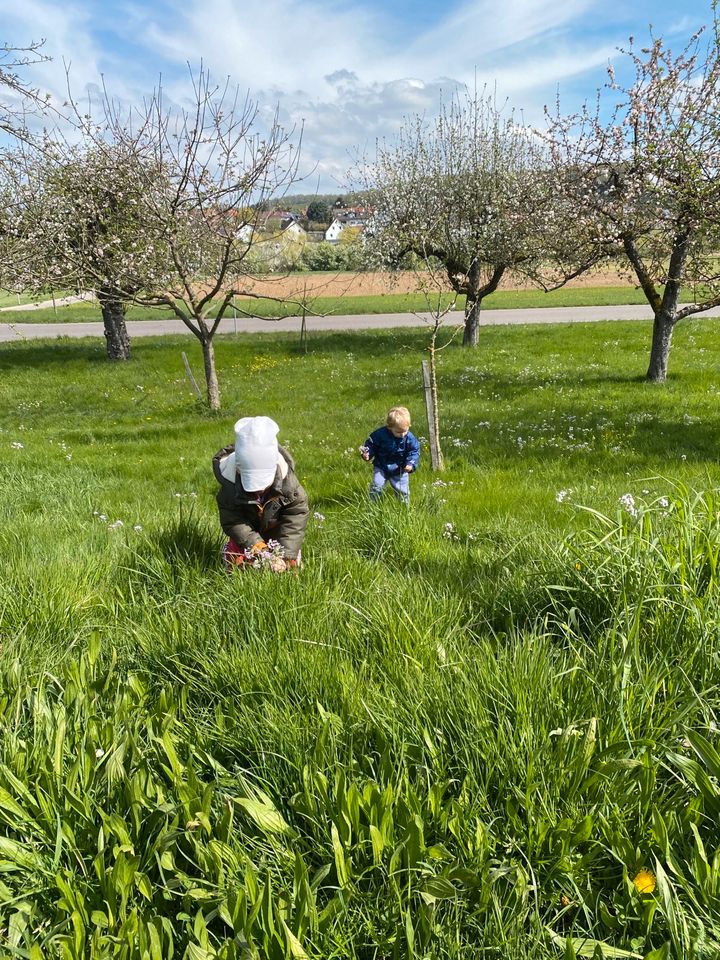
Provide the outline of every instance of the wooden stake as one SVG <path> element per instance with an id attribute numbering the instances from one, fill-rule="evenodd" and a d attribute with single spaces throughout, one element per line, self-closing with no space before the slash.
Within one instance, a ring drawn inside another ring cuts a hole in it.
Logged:
<path id="1" fill-rule="evenodd" d="M 306 315 L 307 311 L 306 304 L 303 303 L 300 334 L 300 348 L 305 350 L 303 351 L 307 354 L 307 334 Z"/>
<path id="2" fill-rule="evenodd" d="M 182 357 L 186 372 L 186 373 L 199 400 L 202 401 L 202 395 L 197 383 L 193 375 L 185 352 L 182 352 Z"/>
<path id="3" fill-rule="evenodd" d="M 429 364 L 428 360 L 423 360 L 422 365 L 423 381 L 424 387 L 431 459 L 431 466 L 433 471 L 438 471 L 443 469 L 437 435 L 435 427 L 436 419 L 432 391 Z"/>

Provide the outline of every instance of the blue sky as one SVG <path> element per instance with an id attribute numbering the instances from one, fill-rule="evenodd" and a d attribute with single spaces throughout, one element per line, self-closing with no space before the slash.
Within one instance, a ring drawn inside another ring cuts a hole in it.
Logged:
<path id="1" fill-rule="evenodd" d="M 43 38 L 51 62 L 34 66 L 28 78 L 61 101 L 65 94 L 65 62 L 70 64 L 70 80 L 76 97 L 97 86 L 102 76 L 109 91 L 124 103 L 137 102 L 154 87 L 161 73 L 167 97 L 177 103 L 186 102 L 189 88 L 188 64 L 196 68 L 202 62 L 219 81 L 229 76 L 267 107 L 278 104 L 283 123 L 304 124 L 303 167 L 310 175 L 300 190 L 342 191 L 356 151 L 371 150 L 377 137 L 393 137 L 406 115 L 434 112 L 441 94 L 460 84 L 489 84 L 533 122 L 540 122 L 545 103 L 554 103 L 558 90 L 564 109 L 574 108 L 604 83 L 607 64 L 631 35 L 642 41 L 649 36 L 649 25 L 678 51 L 695 28 L 711 20 L 710 0 L 684 0 L 683 5 L 667 0 L 457 0 L 443 3 L 424 0 L 156 0 L 144 3 L 121 0 L 0 0 L 1 42 L 17 46 Z"/>

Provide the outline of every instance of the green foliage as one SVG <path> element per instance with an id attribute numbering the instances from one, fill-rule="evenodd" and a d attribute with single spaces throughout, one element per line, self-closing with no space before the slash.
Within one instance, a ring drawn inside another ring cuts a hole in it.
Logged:
<path id="1" fill-rule="evenodd" d="M 313 271 L 344 271 L 358 269 L 361 265 L 361 257 L 357 248 L 354 248 L 352 244 L 334 244 L 325 241 L 318 243 L 308 243 L 304 248 L 300 260 L 306 269 Z"/>
<path id="2" fill-rule="evenodd" d="M 311 201 L 307 207 L 306 214 L 308 221 L 324 224 L 329 224 L 331 217 L 330 205 L 327 201 L 319 198 Z"/>

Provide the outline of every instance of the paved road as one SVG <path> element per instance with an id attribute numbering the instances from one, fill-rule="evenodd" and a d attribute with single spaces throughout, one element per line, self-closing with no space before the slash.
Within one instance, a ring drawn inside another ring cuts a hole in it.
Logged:
<path id="1" fill-rule="evenodd" d="M 608 320 L 651 320 L 652 314 L 649 307 L 642 305 L 538 308 L 506 310 L 484 309 L 481 314 L 481 325 L 550 324 L 576 322 L 594 322 Z M 42 338 L 67 337 L 95 337 L 104 335 L 102 322 L 71 323 L 15 324 L 0 315 L 0 342 Z M 309 332 L 329 330 L 353 330 L 418 326 L 422 325 L 422 315 L 406 314 L 369 314 L 314 318 L 307 318 Z M 219 333 L 246 333 L 299 332 L 300 318 L 269 321 L 257 318 L 238 318 L 236 324 L 231 317 L 222 321 Z M 131 338 L 190 332 L 179 320 L 144 321 L 127 321 L 127 327 Z M 458 312 L 450 315 L 449 322 L 462 323 L 462 314 Z M 705 312 L 702 316 L 720 316 L 720 306 Z"/>

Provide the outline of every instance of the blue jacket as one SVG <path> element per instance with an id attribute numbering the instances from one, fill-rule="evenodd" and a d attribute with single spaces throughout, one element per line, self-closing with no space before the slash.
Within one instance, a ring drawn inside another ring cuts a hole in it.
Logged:
<path id="1" fill-rule="evenodd" d="M 387 426 L 383 426 L 373 432 L 365 443 L 375 467 L 381 470 L 388 477 L 402 473 L 406 465 L 410 465 L 413 471 L 417 469 L 420 453 L 420 444 L 416 437 L 409 431 L 404 437 L 395 437 Z"/>

